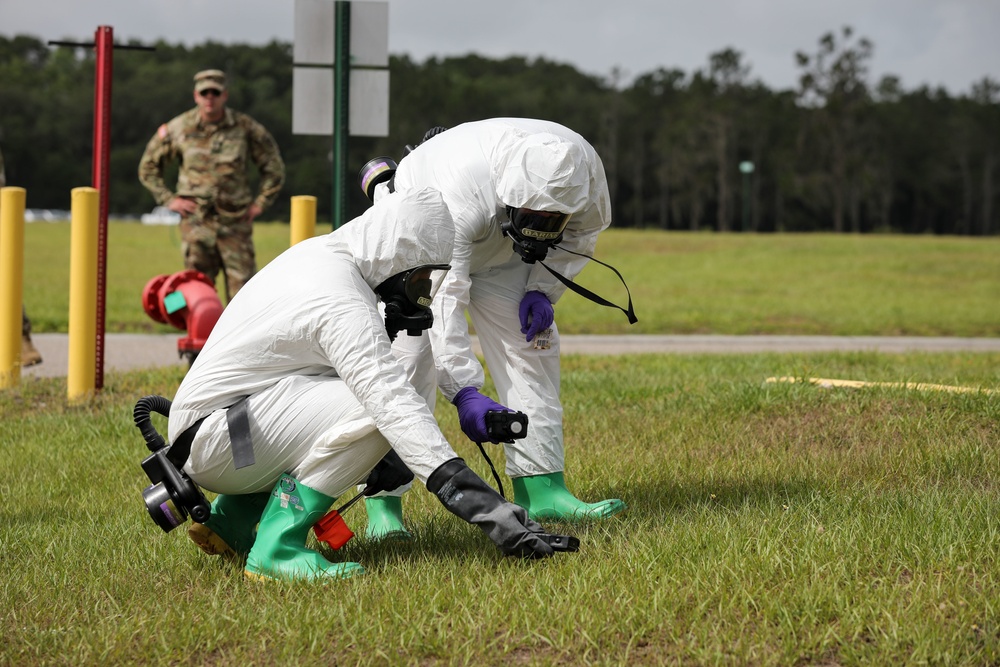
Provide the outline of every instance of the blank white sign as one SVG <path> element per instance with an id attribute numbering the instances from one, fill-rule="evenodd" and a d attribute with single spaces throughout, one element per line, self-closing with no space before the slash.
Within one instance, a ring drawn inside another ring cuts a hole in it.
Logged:
<path id="1" fill-rule="evenodd" d="M 332 65 L 335 61 L 335 0 L 296 0 L 294 11 L 294 33 L 293 60 L 295 64 Z M 350 50 L 352 66 L 387 67 L 389 62 L 388 45 L 388 1 L 362 2 L 355 0 L 350 3 Z"/>
<path id="2" fill-rule="evenodd" d="M 334 72 L 332 68 L 317 68 L 295 67 L 293 71 L 293 107 L 292 128 L 293 134 L 333 136 Z M 348 132 L 351 136 L 388 136 L 389 116 L 389 70 L 365 70 L 357 69 L 350 72 Z"/>

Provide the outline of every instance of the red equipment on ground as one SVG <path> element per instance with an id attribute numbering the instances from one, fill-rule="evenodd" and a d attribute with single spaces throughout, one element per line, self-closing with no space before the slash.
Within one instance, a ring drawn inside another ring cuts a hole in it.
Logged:
<path id="1" fill-rule="evenodd" d="M 355 535 L 348 526 L 341 515 L 364 496 L 365 492 L 370 490 L 367 486 L 364 490 L 356 495 L 339 508 L 332 510 L 318 521 L 313 527 L 317 540 L 325 543 L 334 550 L 340 549 Z"/>
<path id="2" fill-rule="evenodd" d="M 144 311 L 156 322 L 167 324 L 186 331 L 188 335 L 178 339 L 178 355 L 187 358 L 190 366 L 204 346 L 211 331 L 221 315 L 223 307 L 212 281 L 204 274 L 195 270 L 186 270 L 170 275 L 160 275 L 150 280 L 143 289 L 142 298 Z"/>

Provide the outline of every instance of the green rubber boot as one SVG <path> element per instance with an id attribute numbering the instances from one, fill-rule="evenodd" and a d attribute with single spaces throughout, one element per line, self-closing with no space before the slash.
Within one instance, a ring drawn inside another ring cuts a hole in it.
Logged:
<path id="1" fill-rule="evenodd" d="M 563 472 L 513 478 L 514 503 L 528 510 L 530 518 L 537 521 L 552 520 L 571 522 L 581 522 L 608 518 L 626 509 L 627 505 L 619 499 L 610 499 L 591 504 L 585 503 L 575 497 L 566 487 Z"/>
<path id="2" fill-rule="evenodd" d="M 377 496 L 365 499 L 365 503 L 368 516 L 368 524 L 366 530 L 366 537 L 370 540 L 377 540 L 390 539 L 404 541 L 413 540 L 412 534 L 403 526 L 401 498 L 397 496 Z"/>
<path id="3" fill-rule="evenodd" d="M 364 569 L 360 564 L 351 562 L 333 563 L 324 558 L 320 553 L 305 546 L 309 531 L 312 527 L 331 507 L 335 499 L 303 485 L 286 473 L 278 481 L 271 494 L 259 523 L 255 542 L 249 553 L 244 573 L 247 578 L 261 580 L 326 580 L 339 579 L 363 573 Z"/>
<path id="4" fill-rule="evenodd" d="M 220 555 L 229 562 L 241 563 L 247 556 L 254 543 L 257 526 L 270 495 L 269 491 L 252 494 L 238 495 L 220 494 L 212 501 L 210 518 L 203 524 L 195 522 L 188 530 L 188 537 L 208 555 Z"/>

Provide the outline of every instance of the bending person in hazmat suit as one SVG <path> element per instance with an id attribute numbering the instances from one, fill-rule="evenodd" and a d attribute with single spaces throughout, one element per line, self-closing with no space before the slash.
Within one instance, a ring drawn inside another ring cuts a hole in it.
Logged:
<path id="1" fill-rule="evenodd" d="M 428 188 L 387 196 L 357 219 L 330 234 L 298 243 L 268 264 L 231 300 L 173 398 L 169 418 L 169 442 L 183 441 L 195 429 L 184 471 L 201 487 L 219 494 L 213 501 L 209 520 L 192 526 L 188 534 L 208 553 L 246 557 L 245 574 L 252 579 L 330 579 L 364 572 L 359 563 L 333 563 L 305 545 L 308 530 L 332 507 L 335 497 L 352 488 L 392 451 L 454 514 L 480 527 L 505 554 L 542 558 L 553 553 L 542 527 L 528 519 L 525 510 L 505 500 L 467 467 L 445 439 L 427 405 L 406 378 L 405 370 L 392 354 L 390 336 L 400 330 L 420 331 L 430 325 L 428 305 L 453 253 L 454 224 L 438 193 Z M 380 299 L 385 305 L 385 321 L 377 306 Z"/>
<path id="2" fill-rule="evenodd" d="M 400 161 L 392 181 L 378 184 L 372 191 L 375 200 L 392 190 L 402 194 L 429 186 L 440 191 L 454 219 L 457 231 L 451 269 L 433 304 L 434 326 L 421 338 L 399 338 L 393 350 L 407 367 L 413 384 L 433 408 L 437 387 L 457 408 L 463 432 L 474 442 L 488 442 L 484 417 L 487 410 L 508 408 L 528 414 L 527 437 L 505 445 L 506 471 L 513 481 L 515 503 L 527 509 L 532 519 L 586 520 L 607 518 L 627 508 L 621 500 L 611 499 L 590 504 L 577 499 L 566 487 L 564 476 L 563 412 L 560 400 L 560 347 L 553 306 L 566 289 L 538 260 L 572 280 L 589 261 L 561 249 L 592 255 L 600 232 L 611 224 L 610 200 L 604 167 L 594 148 L 579 134 L 559 124 L 541 120 L 504 118 L 465 123 L 444 131 L 438 127 Z M 405 488 L 366 500 L 369 515 L 368 536 L 408 536 L 402 522 L 400 497 Z M 485 374 L 473 350 L 466 311 L 475 329 L 502 406 L 480 393 Z"/>

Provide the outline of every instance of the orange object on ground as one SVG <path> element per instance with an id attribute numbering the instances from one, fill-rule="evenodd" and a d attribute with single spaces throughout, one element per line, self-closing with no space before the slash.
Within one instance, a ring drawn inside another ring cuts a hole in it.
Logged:
<path id="1" fill-rule="evenodd" d="M 337 550 L 344 546 L 354 535 L 340 514 L 347 511 L 354 504 L 364 496 L 364 490 L 355 496 L 341 507 L 330 511 L 315 524 L 313 529 L 318 541 L 326 543 L 331 548 Z"/>

